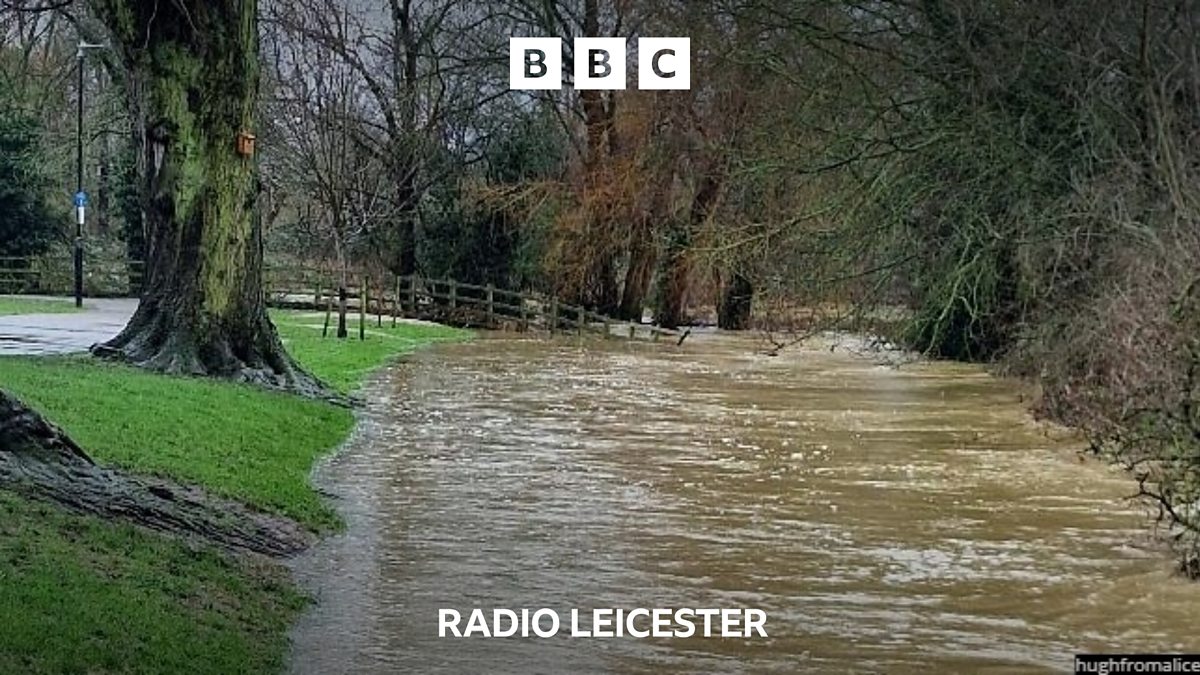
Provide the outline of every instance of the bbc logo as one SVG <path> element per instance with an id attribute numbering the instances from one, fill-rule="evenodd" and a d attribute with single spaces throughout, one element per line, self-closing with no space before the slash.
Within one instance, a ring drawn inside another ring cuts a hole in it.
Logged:
<path id="1" fill-rule="evenodd" d="M 576 90 L 626 90 L 627 42 L 625 38 L 581 38 L 574 39 L 573 83 Z M 638 72 L 638 88 L 644 90 L 690 90 L 690 38 L 647 38 L 637 40 Z M 562 88 L 562 41 L 558 38 L 510 38 L 510 90 L 558 90 Z"/>

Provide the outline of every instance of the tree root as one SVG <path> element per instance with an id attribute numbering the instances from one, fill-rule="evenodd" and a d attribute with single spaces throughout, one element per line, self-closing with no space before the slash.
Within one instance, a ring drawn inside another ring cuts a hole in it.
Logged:
<path id="1" fill-rule="evenodd" d="M 118 519 L 160 531 L 198 538 L 230 551 L 251 552 L 277 557 L 294 555 L 309 547 L 316 537 L 291 519 L 257 512 L 238 502 L 214 497 L 197 488 L 178 485 L 164 480 L 139 477 L 96 465 L 78 445 L 38 414 L 0 391 L 0 485 L 30 497 L 52 501 L 73 510 L 111 519 Z"/>
<path id="2" fill-rule="evenodd" d="M 146 298 L 122 333 L 106 343 L 93 345 L 90 352 L 97 357 L 126 363 L 165 374 L 216 377 L 348 406 L 350 401 L 299 366 L 284 349 L 273 326 L 265 315 L 236 331 L 226 330 L 221 326 L 202 326 L 192 314 Z"/>

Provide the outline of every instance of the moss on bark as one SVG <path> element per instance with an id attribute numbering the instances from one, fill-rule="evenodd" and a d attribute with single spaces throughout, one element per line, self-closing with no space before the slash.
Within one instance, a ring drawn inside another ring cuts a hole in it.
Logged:
<path id="1" fill-rule="evenodd" d="M 143 144 L 138 160 L 142 181 L 142 201 L 148 228 L 147 282 L 141 304 L 126 329 L 112 341 L 94 348 L 95 353 L 166 372 L 227 377 L 312 395 L 325 394 L 325 387 L 298 367 L 285 352 L 266 314 L 262 285 L 262 234 L 257 205 L 259 189 L 254 158 L 238 154 L 238 134 L 253 131 L 259 80 L 256 0 L 179 0 L 167 4 L 149 0 L 97 0 L 96 9 L 108 27 L 130 75 L 129 104 Z"/>

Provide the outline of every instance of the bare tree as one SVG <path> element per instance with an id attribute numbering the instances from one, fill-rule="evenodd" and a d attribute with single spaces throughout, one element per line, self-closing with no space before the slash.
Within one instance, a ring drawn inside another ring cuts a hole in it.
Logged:
<path id="1" fill-rule="evenodd" d="M 394 221 L 407 206 L 392 197 L 391 175 L 375 151 L 378 129 L 369 123 L 370 115 L 366 103 L 371 97 L 351 66 L 342 59 L 341 50 L 328 49 L 324 41 L 272 40 L 271 62 L 275 85 L 267 107 L 274 122 L 276 147 L 272 150 L 272 179 L 280 184 L 276 198 L 287 208 L 315 224 L 316 235 L 331 245 L 339 276 L 339 316 L 337 337 L 346 338 L 346 306 L 353 245 L 362 241 L 373 230 Z M 345 42 L 352 27 L 344 15 L 325 24 L 338 42 Z"/>

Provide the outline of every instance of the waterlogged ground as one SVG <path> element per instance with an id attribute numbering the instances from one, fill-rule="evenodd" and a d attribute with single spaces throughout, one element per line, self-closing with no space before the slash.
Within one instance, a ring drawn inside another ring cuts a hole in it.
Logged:
<path id="1" fill-rule="evenodd" d="M 700 335 L 680 349 L 619 343 L 604 346 L 489 339 L 422 352 L 378 380 L 361 428 L 344 452 L 321 469 L 318 483 L 333 494 L 350 527 L 297 562 L 297 573 L 320 601 L 295 630 L 292 667 L 298 673 L 1024 672 L 1065 671 L 1078 651 L 1199 651 L 1200 587 L 1172 577 L 1168 557 L 1143 536 L 1144 514 L 1121 499 L 1132 487 L 1122 476 L 1078 459 L 1071 444 L 1049 439 L 1027 420 L 1015 386 L 954 364 L 911 364 L 895 369 L 819 346 L 774 358 L 753 355 L 750 342 Z M 751 607 L 767 611 L 769 639 L 569 639 L 523 639 L 438 639 L 439 608 L 553 608 L 566 618 L 572 608 Z"/>

